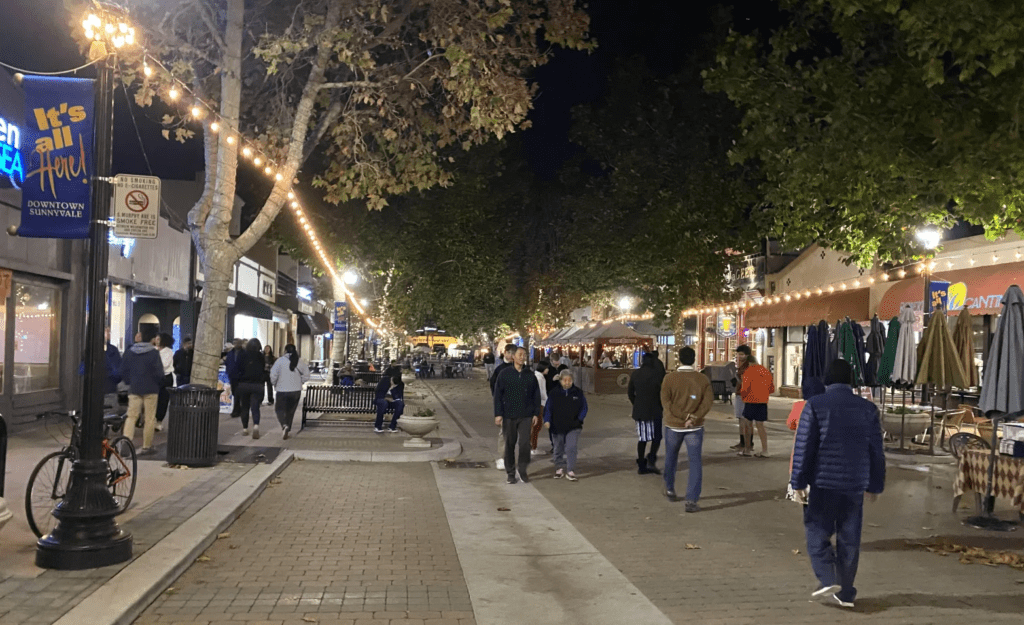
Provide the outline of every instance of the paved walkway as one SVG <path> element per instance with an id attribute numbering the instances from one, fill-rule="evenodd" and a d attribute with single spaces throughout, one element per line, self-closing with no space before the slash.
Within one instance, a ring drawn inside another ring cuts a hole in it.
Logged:
<path id="1" fill-rule="evenodd" d="M 216 542 L 203 557 L 141 616 L 135 624 L 178 623 L 196 625 L 305 625 L 312 622 L 324 625 L 471 625 L 475 623 L 466 585 L 430 465 L 296 462 L 229 529 L 230 536 Z"/>

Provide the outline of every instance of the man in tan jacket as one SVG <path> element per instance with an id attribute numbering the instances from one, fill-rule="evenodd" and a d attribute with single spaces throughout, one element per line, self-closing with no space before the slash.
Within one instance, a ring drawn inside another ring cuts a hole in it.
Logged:
<path id="1" fill-rule="evenodd" d="M 683 347 L 678 354 L 682 366 L 676 371 L 665 376 L 661 390 L 661 400 L 663 408 L 665 449 L 666 454 L 664 468 L 665 496 L 671 501 L 678 501 L 674 488 L 676 468 L 680 449 L 685 441 L 689 462 L 689 470 L 685 508 L 686 512 L 698 512 L 700 508 L 698 503 L 702 484 L 702 450 L 705 416 L 710 410 L 713 399 L 713 392 L 708 377 L 694 370 L 695 352 L 691 347 Z"/>

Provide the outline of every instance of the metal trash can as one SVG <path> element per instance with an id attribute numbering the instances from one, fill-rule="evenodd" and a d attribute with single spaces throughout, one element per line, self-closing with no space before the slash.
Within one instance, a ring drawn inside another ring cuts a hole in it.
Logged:
<path id="1" fill-rule="evenodd" d="M 167 460 L 168 464 L 195 467 L 206 467 L 215 465 L 217 453 L 220 407 L 218 390 L 204 385 L 186 385 L 181 387 L 169 389 Z"/>

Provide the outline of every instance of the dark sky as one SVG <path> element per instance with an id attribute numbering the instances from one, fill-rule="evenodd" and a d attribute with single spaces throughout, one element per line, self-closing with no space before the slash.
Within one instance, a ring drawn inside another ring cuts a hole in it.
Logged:
<path id="1" fill-rule="evenodd" d="M 535 77 L 539 91 L 531 117 L 534 127 L 523 135 L 524 148 L 538 174 L 549 178 L 578 149 L 568 141 L 572 106 L 598 101 L 605 89 L 607 77 L 617 59 L 640 55 L 659 73 L 677 72 L 698 49 L 709 46 L 713 6 L 730 5 L 736 25 L 762 20 L 768 0 L 632 0 L 589 0 L 593 36 L 597 37 L 599 48 L 593 55 L 556 49 L 551 63 L 539 69 Z M 82 64 L 83 56 L 66 33 L 73 27 L 61 0 L 34 0 L 30 2 L 5 2 L 5 17 L 0 23 L 0 61 L 39 72 L 62 70 Z M 116 98 L 115 170 L 124 173 L 148 174 L 152 165 L 155 174 L 166 178 L 189 179 L 201 166 L 202 151 L 199 140 L 181 146 L 160 138 L 159 110 L 128 107 L 125 92 L 119 88 Z M 150 159 L 148 164 L 140 144 L 136 123 Z M 93 76 L 90 69 L 80 75 Z"/>

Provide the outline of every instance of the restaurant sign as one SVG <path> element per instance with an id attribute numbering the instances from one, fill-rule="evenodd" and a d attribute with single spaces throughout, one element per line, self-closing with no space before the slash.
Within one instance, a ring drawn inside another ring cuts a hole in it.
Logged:
<path id="1" fill-rule="evenodd" d="M 614 338 L 601 341 L 601 342 L 607 345 L 624 345 L 637 344 L 640 340 L 636 338 Z"/>
<path id="2" fill-rule="evenodd" d="M 736 336 L 738 330 L 737 315 L 733 312 L 726 313 L 719 313 L 717 317 L 717 335 L 723 338 L 731 338 Z"/>

